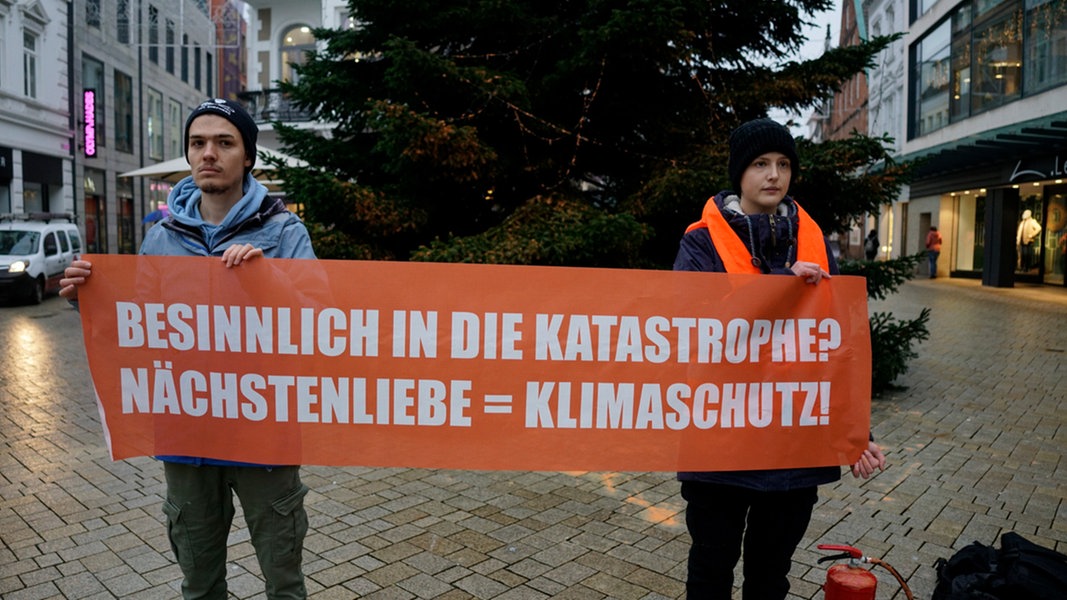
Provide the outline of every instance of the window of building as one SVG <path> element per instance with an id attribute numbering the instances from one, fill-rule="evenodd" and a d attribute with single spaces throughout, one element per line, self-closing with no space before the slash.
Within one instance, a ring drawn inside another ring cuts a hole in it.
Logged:
<path id="1" fill-rule="evenodd" d="M 133 181 L 128 178 L 117 178 L 116 185 L 116 212 L 118 228 L 118 251 L 122 254 L 136 254 L 135 235 L 135 226 L 133 188 Z"/>
<path id="2" fill-rule="evenodd" d="M 169 133 L 169 150 L 167 154 L 171 158 L 175 158 L 184 155 L 184 139 L 182 107 L 181 103 L 172 98 L 168 100 L 167 117 L 167 121 Z"/>
<path id="3" fill-rule="evenodd" d="M 97 147 L 105 147 L 105 138 L 103 134 L 106 130 L 104 120 L 106 111 L 105 106 L 106 92 L 105 94 L 104 63 L 86 55 L 82 55 L 82 84 L 84 89 L 91 89 L 96 91 L 94 116 L 96 136 L 95 143 Z"/>
<path id="4" fill-rule="evenodd" d="M 90 253 L 106 253 L 108 249 L 107 238 L 107 213 L 105 181 L 105 171 L 86 167 L 84 175 L 84 209 L 85 250 Z"/>
<path id="5" fill-rule="evenodd" d="M 961 4 L 945 22 L 931 30 L 912 50 L 913 85 L 911 134 L 920 136 L 954 122 L 1033 94 L 1067 83 L 1067 0 L 976 0 Z M 946 58 L 949 65 L 950 92 L 948 96 L 949 120 L 943 118 L 938 90 L 942 65 Z M 943 52 L 946 42 L 950 46 L 947 55 Z"/>
<path id="6" fill-rule="evenodd" d="M 150 5 L 148 11 L 148 56 L 150 61 L 155 64 L 159 64 L 159 39 L 160 35 L 159 28 L 159 12 L 157 8 Z"/>
<path id="7" fill-rule="evenodd" d="M 1041 91 L 1057 85 L 1067 83 L 1067 0 L 1026 0 L 1026 29 L 1024 35 L 1026 41 L 1024 71 L 1024 80 L 1027 93 Z"/>
<path id="8" fill-rule="evenodd" d="M 211 52 L 205 52 L 205 62 L 207 66 L 205 75 L 206 87 L 206 94 L 210 97 L 214 97 L 214 80 L 213 75 L 215 70 L 213 67 L 213 57 Z"/>
<path id="9" fill-rule="evenodd" d="M 952 96 L 950 102 L 950 115 L 952 122 L 970 116 L 972 78 L 971 67 L 971 45 L 969 32 L 971 23 L 969 5 L 965 5 L 967 8 L 956 11 L 951 17 L 952 39 Z"/>
<path id="10" fill-rule="evenodd" d="M 202 75 L 201 52 L 200 46 L 195 44 L 193 53 L 194 57 L 193 69 L 194 81 L 194 87 L 198 90 L 202 90 Z"/>
<path id="11" fill-rule="evenodd" d="M 149 155 L 152 159 L 159 160 L 163 160 L 164 146 L 163 103 L 163 98 L 162 93 L 156 90 L 149 88 L 147 92 L 147 113 L 146 124 Z"/>
<path id="12" fill-rule="evenodd" d="M 37 69 L 38 35 L 32 31 L 23 30 L 23 47 L 24 51 L 23 58 L 24 95 L 31 98 L 37 98 L 37 79 L 38 73 Z"/>
<path id="13" fill-rule="evenodd" d="M 280 49 L 281 63 L 281 75 L 280 79 L 294 84 L 298 82 L 298 75 L 294 67 L 307 63 L 307 53 L 316 49 L 315 39 L 309 26 L 297 26 L 286 31 L 282 38 Z"/>
<path id="14" fill-rule="evenodd" d="M 189 42 L 188 35 L 183 34 L 182 39 L 182 43 L 180 55 L 181 55 L 180 60 L 181 79 L 184 83 L 188 83 L 189 79 L 189 65 L 188 48 Z"/>
<path id="15" fill-rule="evenodd" d="M 129 44 L 131 39 L 130 36 L 130 22 L 129 15 L 130 11 L 129 0 L 116 0 L 116 33 L 117 41 L 121 44 Z"/>
<path id="16" fill-rule="evenodd" d="M 165 70 L 171 75 L 175 74 L 175 56 L 176 34 L 175 23 L 168 19 L 165 25 Z"/>
<path id="17" fill-rule="evenodd" d="M 1021 8 L 1017 7 L 1012 10 L 998 12 L 988 19 L 975 26 L 972 34 L 973 44 L 973 62 L 972 109 L 975 113 L 1002 105 L 1021 96 L 1022 88 L 1022 50 L 1021 27 L 1022 17 Z"/>
<path id="18" fill-rule="evenodd" d="M 101 25 L 101 19 L 100 12 L 101 8 L 100 4 L 100 0 L 87 0 L 86 5 L 86 12 L 85 16 L 87 26 L 99 29 Z"/>
<path id="19" fill-rule="evenodd" d="M 115 146 L 118 151 L 132 153 L 134 145 L 133 104 L 133 85 L 132 78 L 126 74 L 116 70 L 114 75 L 115 99 Z"/>
<path id="20" fill-rule="evenodd" d="M 5 42 L 6 22 L 6 15 L 0 15 L 0 88 L 3 88 L 6 81 L 5 67 L 6 61 L 6 46 Z"/>
<path id="21" fill-rule="evenodd" d="M 1016 3 L 1011 0 L 974 0 L 974 18 L 977 20 L 981 19 L 986 15 L 1003 5 L 1007 3 Z"/>
<path id="22" fill-rule="evenodd" d="M 940 0 L 912 0 L 913 5 L 912 12 L 912 22 L 913 22 L 926 13 Z"/>
<path id="23" fill-rule="evenodd" d="M 926 35 L 917 45 L 914 52 L 916 82 L 914 82 L 915 134 L 920 136 L 945 126 L 948 122 L 949 94 L 950 87 L 949 66 L 950 51 L 949 47 L 950 31 L 950 23 L 946 21 Z"/>

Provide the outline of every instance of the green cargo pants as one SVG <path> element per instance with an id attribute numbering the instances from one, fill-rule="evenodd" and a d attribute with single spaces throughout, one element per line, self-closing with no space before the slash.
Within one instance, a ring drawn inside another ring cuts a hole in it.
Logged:
<path id="1" fill-rule="evenodd" d="M 272 600 L 306 599 L 307 594 L 301 569 L 303 540 L 308 528 L 308 519 L 302 503 L 308 489 L 300 480 L 299 467 L 265 467 L 194 465 L 166 462 L 167 499 L 163 506 L 171 545 L 184 576 L 182 594 L 184 599 L 226 600 L 227 596 L 226 575 L 227 538 L 235 511 L 232 494 L 238 495 L 266 586 L 266 596 Z"/>

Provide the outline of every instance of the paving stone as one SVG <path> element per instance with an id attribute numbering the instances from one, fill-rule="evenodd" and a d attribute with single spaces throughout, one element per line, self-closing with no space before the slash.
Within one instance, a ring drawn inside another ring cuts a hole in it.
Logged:
<path id="1" fill-rule="evenodd" d="M 1002 532 L 1016 531 L 1043 545 L 1067 551 L 1067 393 L 1062 385 L 1067 289 L 1020 287 L 1008 290 L 984 288 L 972 280 L 912 281 L 885 301 L 871 301 L 871 310 L 891 310 L 907 317 L 931 307 L 930 339 L 916 347 L 917 355 L 895 388 L 872 402 L 872 429 L 890 458 L 890 469 L 865 482 L 846 475 L 839 483 L 822 487 L 811 525 L 794 557 L 789 600 L 820 598 L 827 565 L 818 565 L 818 543 L 851 543 L 893 565 L 906 578 L 917 598 L 929 597 L 935 583 L 934 562 L 973 541 L 997 543 Z M 674 473 L 508 472 L 313 466 L 303 468 L 311 530 L 306 541 L 304 565 L 312 598 L 407 600 L 426 598 L 512 600 L 630 598 L 653 600 L 683 597 L 689 541 Z M 0 533 L 0 597 L 7 599 L 151 600 L 179 597 L 181 574 L 172 557 L 161 510 L 165 489 L 160 463 L 146 456 L 112 463 L 107 456 L 87 371 L 78 316 L 54 296 L 38 306 L 0 308 L 0 352 L 12 346 L 13 327 L 32 327 L 51 354 L 36 363 L 64 365 L 46 376 L 26 379 L 0 371 Z M 262 598 L 263 583 L 239 508 L 229 539 L 229 585 L 233 598 Z M 879 600 L 900 596 L 893 578 L 879 571 Z"/>

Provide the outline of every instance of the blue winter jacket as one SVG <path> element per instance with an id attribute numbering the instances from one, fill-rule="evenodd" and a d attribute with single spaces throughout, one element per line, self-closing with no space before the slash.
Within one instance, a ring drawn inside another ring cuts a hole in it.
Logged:
<path id="1" fill-rule="evenodd" d="M 246 194 L 230 211 L 222 223 L 215 225 L 203 221 L 199 209 L 201 193 L 194 183 L 192 177 L 186 177 L 173 188 L 168 198 L 170 215 L 148 231 L 140 250 L 141 255 L 191 256 L 220 256 L 230 245 L 247 243 L 263 250 L 265 257 L 316 259 L 307 230 L 299 218 L 288 210 L 281 199 L 269 197 L 267 189 L 250 175 L 246 175 L 243 187 Z M 234 466 L 263 466 L 217 459 L 183 456 L 158 456 L 160 460 L 177 463 Z"/>
<path id="2" fill-rule="evenodd" d="M 787 196 L 780 205 L 776 215 L 746 215 L 741 212 L 738 197 L 732 192 L 720 192 L 714 198 L 723 216 L 745 244 L 764 273 L 796 275 L 785 265 L 796 261 L 798 215 L 794 200 Z M 764 491 L 784 491 L 820 485 L 840 480 L 841 468 L 835 466 L 790 469 L 707 472 L 682 472 L 677 475 L 679 480 L 717 483 Z M 727 272 L 707 228 L 696 228 L 683 235 L 673 270 L 682 271 Z M 827 254 L 831 274 L 838 274 L 837 263 L 827 242 Z"/>

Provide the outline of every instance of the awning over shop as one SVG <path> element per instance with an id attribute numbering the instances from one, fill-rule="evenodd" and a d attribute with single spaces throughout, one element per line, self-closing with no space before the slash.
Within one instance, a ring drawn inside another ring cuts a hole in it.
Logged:
<path id="1" fill-rule="evenodd" d="M 176 183 L 191 174 L 191 168 L 184 157 L 180 157 L 120 174 L 121 178 L 143 177 Z M 305 162 L 275 150 L 259 146 L 258 151 L 259 158 L 252 172 L 255 177 L 269 187 L 278 186 L 281 182 L 276 179 L 273 166 L 266 164 L 263 158 L 279 158 L 288 166 L 306 166 Z"/>
<path id="2" fill-rule="evenodd" d="M 1033 175 L 1019 180 L 1027 181 L 1052 177 L 1057 169 L 1062 173 L 1064 169 L 1063 161 L 1067 161 L 1067 111 L 1053 115 L 1017 123 L 964 138 L 909 154 L 902 157 L 905 161 L 922 160 L 916 171 L 916 180 L 945 177 L 960 172 L 1013 163 L 1023 164 L 1032 159 L 1059 155 L 1061 161 L 1059 165 L 1050 164 L 1048 169 L 1025 169 Z M 1036 174 L 1049 171 L 1043 178 Z"/>

